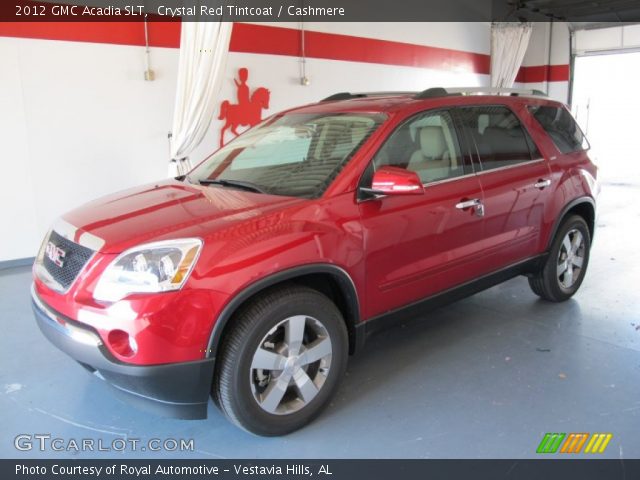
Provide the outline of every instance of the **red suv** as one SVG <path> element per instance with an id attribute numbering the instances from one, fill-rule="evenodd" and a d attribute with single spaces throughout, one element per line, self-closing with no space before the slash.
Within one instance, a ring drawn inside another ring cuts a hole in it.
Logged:
<path id="1" fill-rule="evenodd" d="M 321 102 L 276 114 L 211 155 L 187 175 L 146 185 L 102 198 L 62 216 L 47 235 L 34 265 L 33 304 L 38 325 L 51 342 L 128 398 L 166 414 L 183 418 L 205 418 L 209 395 L 231 421 L 259 435 L 281 435 L 299 428 L 316 416 L 335 393 L 350 355 L 361 349 L 368 334 L 406 314 L 466 296 L 518 275 L 527 275 L 533 292 L 548 301 L 565 301 L 577 291 L 585 275 L 594 228 L 597 169 L 587 156 L 588 144 L 566 107 L 530 91 L 491 92 L 487 96 L 475 91 L 437 88 L 418 93 L 335 94 Z"/>

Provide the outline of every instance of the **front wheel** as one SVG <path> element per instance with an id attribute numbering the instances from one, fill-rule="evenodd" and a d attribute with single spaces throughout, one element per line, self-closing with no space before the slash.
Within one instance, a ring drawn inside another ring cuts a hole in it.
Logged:
<path id="1" fill-rule="evenodd" d="M 575 215 L 567 218 L 559 228 L 546 261 L 540 270 L 529 277 L 529 284 L 534 293 L 547 301 L 559 302 L 567 300 L 577 292 L 584 278 L 588 264 L 591 244 L 589 228 L 582 217 Z"/>
<path id="2" fill-rule="evenodd" d="M 232 328 L 225 336 L 217 364 L 214 392 L 216 403 L 233 423 L 255 434 L 267 436 L 284 435 L 300 428 L 314 419 L 327 404 L 335 391 L 346 368 L 348 353 L 348 333 L 340 311 L 327 297 L 313 289 L 293 285 L 269 291 L 255 298 L 239 311 Z"/>

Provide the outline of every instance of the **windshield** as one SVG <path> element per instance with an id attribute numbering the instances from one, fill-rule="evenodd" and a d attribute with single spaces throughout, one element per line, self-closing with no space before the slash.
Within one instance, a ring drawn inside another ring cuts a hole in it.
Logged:
<path id="1" fill-rule="evenodd" d="M 350 158 L 384 120 L 384 114 L 343 113 L 315 114 L 292 113 L 270 119 L 241 135 L 198 165 L 188 176 L 191 182 L 211 185 L 236 186 L 251 186 L 253 190 L 270 194 L 311 198 L 319 197 L 324 192 Z"/>

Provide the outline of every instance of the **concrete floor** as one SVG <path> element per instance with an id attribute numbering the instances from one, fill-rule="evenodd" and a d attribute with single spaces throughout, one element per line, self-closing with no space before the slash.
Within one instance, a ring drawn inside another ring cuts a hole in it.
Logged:
<path id="1" fill-rule="evenodd" d="M 35 457 L 161 457 L 166 454 L 148 452 L 94 453 L 17 452 L 12 439 L 22 433 L 51 433 L 53 437 L 102 439 L 106 444 L 117 438 L 194 438 L 196 451 L 171 457 L 256 458 L 515 458 L 536 457 L 535 450 L 545 432 L 612 432 L 614 437 L 603 457 L 640 458 L 640 254 L 638 229 L 640 185 L 605 184 L 600 201 L 600 218 L 589 271 L 579 294 L 564 304 L 547 304 L 531 294 L 525 278 L 519 278 L 434 312 L 421 321 L 412 322 L 373 338 L 364 352 L 350 362 L 348 373 L 334 402 L 317 421 L 301 431 L 282 438 L 258 438 L 231 426 L 212 405 L 208 421 L 184 421 L 164 419 L 142 412 L 118 400 L 107 386 L 87 373 L 46 341 L 33 322 L 29 302 L 30 273 L 28 267 L 0 271 L 0 420 L 4 437 L 0 445 L 0 457 L 22 458 Z"/>

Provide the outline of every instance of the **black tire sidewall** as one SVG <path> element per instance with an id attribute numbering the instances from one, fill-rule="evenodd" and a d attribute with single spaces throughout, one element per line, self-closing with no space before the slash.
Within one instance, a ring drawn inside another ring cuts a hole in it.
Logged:
<path id="1" fill-rule="evenodd" d="M 233 405 L 232 410 L 245 429 L 260 435 L 283 435 L 299 428 L 313 420 L 328 403 L 339 383 L 346 368 L 348 353 L 348 336 L 345 324 L 339 311 L 329 299 L 320 293 L 310 290 L 300 290 L 294 294 L 281 298 L 263 311 L 259 318 L 254 317 L 249 332 L 231 358 L 225 358 L 229 371 L 234 394 L 231 400 Z M 276 325 L 283 320 L 296 315 L 304 315 L 312 317 L 320 321 L 328 333 L 332 343 L 332 354 L 331 367 L 324 384 L 315 398 L 299 411 L 286 415 L 274 415 L 263 410 L 256 401 L 250 386 L 251 364 L 255 352 L 264 336 Z"/>

